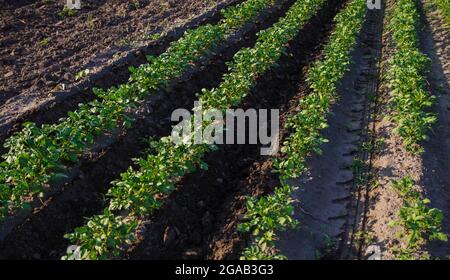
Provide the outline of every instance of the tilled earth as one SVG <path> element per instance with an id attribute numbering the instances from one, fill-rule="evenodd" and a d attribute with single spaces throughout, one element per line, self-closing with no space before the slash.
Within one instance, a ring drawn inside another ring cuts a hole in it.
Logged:
<path id="1" fill-rule="evenodd" d="M 239 31 L 222 45 L 214 49 L 212 57 L 204 61 L 181 78 L 174 81 L 163 90 L 148 100 L 134 127 L 119 135 L 110 143 L 81 162 L 72 181 L 60 187 L 54 186 L 58 191 L 46 198 L 41 207 L 36 208 L 32 216 L 16 228 L 12 234 L 7 237 L 0 250 L 1 257 L 16 258 L 53 258 L 58 257 L 65 252 L 67 240 L 63 239 L 63 234 L 84 223 L 84 217 L 91 216 L 105 207 L 103 197 L 105 191 L 110 182 L 116 178 L 132 164 L 131 159 L 139 156 L 147 146 L 143 140 L 149 137 L 158 138 L 169 135 L 171 126 L 170 117 L 171 112 L 177 108 L 187 108 L 192 107 L 196 98 L 195 94 L 203 88 L 211 88 L 218 85 L 227 68 L 225 63 L 231 60 L 234 54 L 243 47 L 252 47 L 256 41 L 258 31 L 269 27 L 279 19 L 293 3 L 294 0 L 279 1 L 281 4 L 263 13 L 257 21 Z M 58 111 L 63 112 L 59 105 Z"/>
<path id="2" fill-rule="evenodd" d="M 144 0 L 126 1 L 120 0 L 102 1 L 82 0 L 82 8 L 73 16 L 61 14 L 65 1 L 61 0 L 50 0 L 46 1 L 6 1 L 0 11 L 0 112 L 11 115 L 37 107 L 46 99 L 51 99 L 60 92 L 68 89 L 77 82 L 77 73 L 87 69 L 92 73 L 109 66 L 115 61 L 137 47 L 159 39 L 160 35 L 187 22 L 219 5 L 240 2 L 235 0 L 185 0 L 181 1 L 169 0 Z M 89 75 L 80 79 L 88 79 Z"/>
<path id="3" fill-rule="evenodd" d="M 352 57 L 354 62 L 338 89 L 341 99 L 333 106 L 328 128 L 322 132 L 330 142 L 322 146 L 324 154 L 314 156 L 308 161 L 309 171 L 295 182 L 299 188 L 295 195 L 296 218 L 301 222 L 300 230 L 289 230 L 280 236 L 279 248 L 290 259 L 390 259 L 395 258 L 388 249 L 402 242 L 389 222 L 396 219 L 402 202 L 390 186 L 391 181 L 412 173 L 421 190 L 444 214 L 443 231 L 449 235 L 449 130 L 449 65 L 448 30 L 441 27 L 432 10 L 425 9 L 419 4 L 423 28 L 420 47 L 433 61 L 428 79 L 430 92 L 438 98 L 434 108 L 439 120 L 424 147 L 426 151 L 422 158 L 408 156 L 393 130 L 388 103 L 389 93 L 381 76 L 393 50 L 388 32 L 381 32 L 386 20 L 384 10 L 369 12 Z M 74 76 L 79 70 L 110 66 L 117 54 L 125 53 L 156 39 L 156 35 L 204 13 L 220 4 L 238 3 L 240 0 L 204 1 L 195 0 L 97 1 L 82 0 L 84 8 L 74 17 L 61 17 L 62 1 L 23 1 L 7 2 L 0 14 L 0 143 L 3 136 L 3 114 L 15 114 L 10 104 L 23 104 L 38 107 L 37 101 L 47 98 L 57 86 L 75 83 Z M 177 107 L 189 108 L 202 88 L 216 88 L 227 69 L 226 64 L 238 50 L 255 44 L 257 31 L 269 27 L 281 17 L 295 0 L 285 0 L 265 15 L 214 51 L 211 57 L 198 65 L 183 79 L 176 80 L 158 94 L 159 98 L 146 100 L 135 127 L 115 136 L 112 142 L 81 162 L 76 175 L 57 193 L 46 197 L 30 216 L 6 236 L 0 245 L 0 258 L 25 259 L 58 259 L 69 245 L 62 235 L 85 223 L 84 218 L 100 212 L 105 206 L 104 195 L 111 181 L 119 176 L 146 147 L 144 139 L 150 137 L 160 138 L 170 133 L 170 113 Z M 130 247 L 124 257 L 130 259 L 236 259 L 252 238 L 235 230 L 244 213 L 246 197 L 250 195 L 258 196 L 271 193 L 278 183 L 277 175 L 272 172 L 272 158 L 259 156 L 258 145 L 233 146 L 224 145 L 206 157 L 210 169 L 186 175 L 177 185 L 177 189 L 165 199 L 165 205 L 151 217 L 146 217 L 137 242 Z M 305 74 L 312 62 L 322 56 L 323 47 L 334 27 L 332 19 L 348 0 L 330 1 L 302 29 L 300 33 L 287 47 L 287 53 L 280 60 L 279 65 L 258 79 L 257 85 L 242 103 L 242 108 L 277 108 L 281 110 L 281 125 L 297 110 L 298 101 L 309 94 Z M 39 123 L 54 122 L 76 104 L 90 98 L 75 95 L 47 110 L 41 110 L 22 117 Z M 450 244 L 429 243 L 425 248 L 433 257 L 448 258 Z M 123 67 L 103 79 L 117 85 L 127 78 L 126 61 Z M 281 137 L 286 137 L 290 131 L 282 130 Z M 159 52 L 166 48 L 167 43 L 159 47 Z M 387 1 L 388 8 L 394 1 Z"/>

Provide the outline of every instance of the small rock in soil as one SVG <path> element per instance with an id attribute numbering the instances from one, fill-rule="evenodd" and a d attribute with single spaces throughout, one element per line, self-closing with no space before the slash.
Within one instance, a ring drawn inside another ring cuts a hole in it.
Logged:
<path id="1" fill-rule="evenodd" d="M 69 73 L 65 73 L 63 77 L 65 79 L 63 80 L 70 81 L 72 80 L 72 75 Z"/>
<path id="2" fill-rule="evenodd" d="M 6 78 L 10 77 L 14 75 L 14 72 L 12 71 L 10 71 L 3 76 Z"/>
<path id="3" fill-rule="evenodd" d="M 184 254 L 184 256 L 188 257 L 192 257 L 199 256 L 200 250 L 198 249 L 190 249 L 192 250 L 187 250 Z"/>
<path id="4" fill-rule="evenodd" d="M 164 232 L 163 238 L 163 242 L 166 243 L 170 243 L 174 241 L 176 237 L 176 232 L 171 227 L 167 227 Z"/>

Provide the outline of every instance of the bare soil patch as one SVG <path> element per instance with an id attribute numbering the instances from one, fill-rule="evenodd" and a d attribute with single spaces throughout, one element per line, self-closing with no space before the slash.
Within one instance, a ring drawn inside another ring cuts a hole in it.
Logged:
<path id="1" fill-rule="evenodd" d="M 176 1 L 172 0 L 98 1 L 82 0 L 82 8 L 75 16 L 59 15 L 66 1 L 60 0 L 52 1 L 36 1 L 27 5 L 13 4 L 0 10 L 0 132 L 1 139 L 16 124 L 26 119 L 33 120 L 32 112 L 40 111 L 39 116 L 44 115 L 41 111 L 53 105 L 57 107 L 60 112 L 72 109 L 80 102 L 85 102 L 92 98 L 91 90 L 92 86 L 105 87 L 122 83 L 129 77 L 128 66 L 144 63 L 146 54 L 159 54 L 173 40 L 181 36 L 184 30 L 176 29 L 210 11 L 214 11 L 214 15 L 219 15 L 220 7 L 240 2 L 240 0 L 222 0 L 218 1 L 198 0 L 190 0 Z M 81 71 L 89 69 L 89 74 L 79 80 L 75 76 Z M 61 115 L 47 114 L 51 117 L 44 117 L 44 121 L 55 121 Z M 73 97 L 73 102 L 63 103 L 67 97 Z M 214 21 L 220 17 L 208 17 Z"/>

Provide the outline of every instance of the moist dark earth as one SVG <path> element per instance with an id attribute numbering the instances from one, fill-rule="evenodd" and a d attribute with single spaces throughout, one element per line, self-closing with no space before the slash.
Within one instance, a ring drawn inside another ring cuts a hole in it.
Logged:
<path id="1" fill-rule="evenodd" d="M 110 65 L 115 61 L 138 46 L 154 41 L 166 32 L 218 6 L 239 2 L 235 0 L 185 0 L 181 1 L 169 0 L 147 0 L 125 1 L 121 0 L 101 1 L 82 0 L 82 8 L 73 15 L 62 14 L 65 0 L 47 0 L 45 1 L 1 1 L 0 18 L 0 110 L 3 119 L 10 119 L 14 114 L 38 107 L 44 100 L 51 99 L 60 92 L 70 88 L 75 83 L 88 78 L 90 74 Z M 81 75 L 77 78 L 77 74 L 84 70 L 89 70 L 85 76 Z"/>
<path id="2" fill-rule="evenodd" d="M 403 156 L 400 142 L 377 151 L 363 151 L 364 142 L 383 138 L 377 128 L 384 120 L 384 92 L 373 85 L 383 82 L 378 72 L 393 48 L 386 41 L 389 34 L 381 32 L 382 16 L 367 16 L 365 26 L 352 57 L 354 62 L 338 89 L 342 99 L 333 106 L 328 129 L 322 132 L 331 142 L 323 146 L 323 155 L 312 156 L 308 164 L 309 170 L 298 182 L 296 216 L 301 222 L 301 230 L 292 230 L 280 235 L 280 250 L 291 259 L 366 259 L 365 247 L 398 241 L 393 228 L 386 226 L 402 205 L 376 171 L 381 162 L 401 175 L 409 170 L 403 165 L 413 163 L 425 186 L 424 191 L 444 214 L 443 231 L 448 234 L 450 230 L 448 155 L 449 144 L 443 145 L 449 135 L 449 64 L 448 32 L 430 17 L 429 11 L 420 10 L 427 35 L 422 34 L 421 47 L 434 63 L 428 80 L 432 94 L 437 96 L 436 106 L 430 109 L 439 113 L 439 122 L 430 137 L 423 160 Z M 82 9 L 72 16 L 60 15 L 65 1 L 0 0 L 0 144 L 10 132 L 4 133 L 4 116 L 19 115 L 12 130 L 19 129 L 21 121 L 28 120 L 43 123 L 54 123 L 82 102 L 92 101 L 93 95 L 82 91 L 43 109 L 43 100 L 50 100 L 61 91 L 61 87 L 70 87 L 80 82 L 74 78 L 80 70 L 114 68 L 100 83 L 102 87 L 123 83 L 128 77 L 129 60 L 116 69 L 113 62 L 139 48 L 153 43 L 168 30 L 187 23 L 220 5 L 236 4 L 242 0 L 190 0 L 82 1 Z M 0 259 L 60 259 L 70 242 L 62 236 L 85 223 L 85 218 L 99 213 L 106 205 L 105 195 L 112 181 L 120 176 L 147 148 L 145 139 L 168 136 L 171 128 L 170 113 L 177 108 L 191 108 L 201 89 L 217 87 L 227 70 L 227 64 L 238 50 L 255 44 L 258 31 L 269 27 L 283 15 L 296 0 L 279 0 L 277 5 L 244 31 L 216 48 L 209 58 L 156 94 L 157 98 L 146 100 L 134 127 L 112 136 L 111 142 L 82 159 L 74 176 L 57 193 L 46 196 L 30 215 L 0 241 Z M 137 240 L 122 257 L 128 259 L 237 259 L 251 240 L 250 235 L 237 232 L 237 226 L 242 220 L 247 196 L 260 196 L 272 193 L 279 183 L 279 177 L 271 171 L 273 157 L 261 156 L 257 145 L 221 145 L 219 150 L 206 155 L 207 170 L 199 170 L 182 178 L 173 193 L 164 199 L 164 206 L 149 217 L 145 217 Z M 323 57 L 323 48 L 334 28 L 333 19 L 349 0 L 330 0 L 304 26 L 297 37 L 289 43 L 278 65 L 259 78 L 256 86 L 242 103 L 242 108 L 280 108 L 282 128 L 288 118 L 298 112 L 298 102 L 311 92 L 304 77 L 312 63 Z M 381 186 L 374 190 L 356 183 L 357 172 L 350 167 L 354 160 L 370 161 L 367 169 L 378 177 Z M 431 244 L 430 253 L 446 259 L 450 248 L 448 243 Z M 161 53 L 175 37 L 158 45 L 154 52 Z M 198 24 L 218 21 L 217 13 Z M 28 110 L 14 111 L 21 105 L 30 107 L 31 113 L 21 115 Z M 141 53 L 132 65 L 145 62 L 145 55 Z M 292 132 L 284 128 L 280 133 L 282 140 Z M 384 259 L 393 259 L 382 246 Z M 90 73 L 82 81 L 92 79 Z"/>

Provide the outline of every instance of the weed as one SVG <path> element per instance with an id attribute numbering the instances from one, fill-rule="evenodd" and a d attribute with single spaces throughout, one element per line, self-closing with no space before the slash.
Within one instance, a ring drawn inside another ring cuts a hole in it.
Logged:
<path id="1" fill-rule="evenodd" d="M 90 71 L 89 69 L 86 69 L 82 70 L 78 72 L 77 73 L 75 76 L 75 80 L 78 81 L 82 79 L 87 76 L 89 76 L 87 75 L 91 72 Z"/>
<path id="2" fill-rule="evenodd" d="M 77 15 L 78 13 L 79 12 L 75 9 L 71 9 L 66 6 L 65 5 L 62 11 L 58 12 L 58 17 L 61 19 L 63 19 L 67 17 L 73 17 Z"/>
<path id="3" fill-rule="evenodd" d="M 50 38 L 45 38 L 43 39 L 38 43 L 42 46 L 47 46 L 50 42 Z"/>

